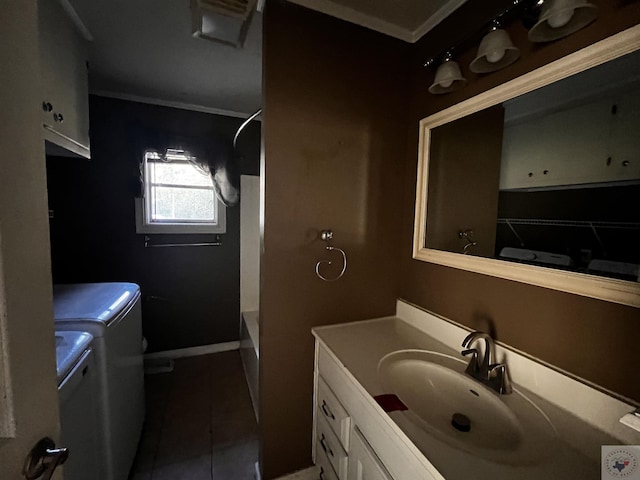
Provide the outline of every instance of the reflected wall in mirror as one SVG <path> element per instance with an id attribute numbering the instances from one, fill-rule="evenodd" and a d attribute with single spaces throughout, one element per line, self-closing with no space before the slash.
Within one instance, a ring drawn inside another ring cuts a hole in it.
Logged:
<path id="1" fill-rule="evenodd" d="M 637 26 L 421 121 L 421 138 L 413 258 L 640 307 L 640 116 L 640 50 L 640 30 Z"/>

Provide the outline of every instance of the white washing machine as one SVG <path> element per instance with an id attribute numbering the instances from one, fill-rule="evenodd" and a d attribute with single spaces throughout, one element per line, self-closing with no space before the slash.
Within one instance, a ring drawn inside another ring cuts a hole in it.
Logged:
<path id="1" fill-rule="evenodd" d="M 97 384 L 97 372 L 91 344 L 93 337 L 86 332 L 65 331 L 56 333 L 56 348 L 61 436 L 61 444 L 69 449 L 70 455 L 63 467 L 65 480 L 104 480 L 105 476 L 102 467 L 100 452 L 99 419 L 97 412 L 98 397 Z"/>
<path id="2" fill-rule="evenodd" d="M 127 480 L 141 434 L 144 417 L 144 391 L 140 289 L 134 283 L 91 283 L 85 284 L 54 285 L 55 330 L 79 330 L 89 332 L 94 338 L 93 345 L 98 373 L 98 385 L 99 399 L 98 406 L 105 480 Z"/>

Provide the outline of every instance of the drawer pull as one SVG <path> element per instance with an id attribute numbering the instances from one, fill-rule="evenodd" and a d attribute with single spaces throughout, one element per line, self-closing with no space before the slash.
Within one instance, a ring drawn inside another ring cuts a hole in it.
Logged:
<path id="1" fill-rule="evenodd" d="M 333 457 L 334 455 L 333 451 L 332 450 L 328 444 L 327 445 L 326 439 L 324 434 L 321 435 L 320 443 L 322 447 L 325 452 Z"/>
<path id="2" fill-rule="evenodd" d="M 324 475 L 324 469 L 322 466 L 320 469 L 320 474 L 319 479 L 321 480 L 325 480 Z"/>
<path id="3" fill-rule="evenodd" d="M 334 415 L 331 411 L 325 400 L 324 401 L 323 399 L 321 408 L 323 412 L 325 415 L 333 420 L 335 420 L 335 416 Z"/>

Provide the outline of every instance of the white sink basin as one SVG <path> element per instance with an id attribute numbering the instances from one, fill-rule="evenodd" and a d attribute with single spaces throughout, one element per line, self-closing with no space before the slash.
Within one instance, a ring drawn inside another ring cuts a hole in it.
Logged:
<path id="1" fill-rule="evenodd" d="M 536 463 L 548 454 L 557 433 L 545 414 L 529 399 L 516 389 L 510 395 L 500 395 L 464 373 L 466 363 L 451 356 L 423 350 L 399 350 L 383 357 L 378 366 L 378 374 L 386 393 L 394 393 L 408 409 L 404 414 L 414 423 L 444 443 L 490 461 L 517 465 Z"/>

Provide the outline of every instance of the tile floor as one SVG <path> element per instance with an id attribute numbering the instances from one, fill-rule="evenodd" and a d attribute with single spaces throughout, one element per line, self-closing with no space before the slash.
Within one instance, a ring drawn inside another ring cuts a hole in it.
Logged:
<path id="1" fill-rule="evenodd" d="M 129 480 L 253 480 L 255 476 L 255 463 L 258 458 L 258 430 L 240 358 L 239 352 L 234 351 L 176 360 L 173 372 L 146 376 L 146 420 L 137 456 Z"/>

